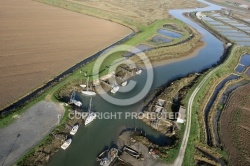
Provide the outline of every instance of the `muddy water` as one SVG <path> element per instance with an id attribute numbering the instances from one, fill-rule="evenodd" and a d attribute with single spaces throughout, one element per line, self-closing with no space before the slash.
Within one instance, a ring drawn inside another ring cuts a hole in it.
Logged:
<path id="1" fill-rule="evenodd" d="M 144 124 L 142 121 L 129 118 L 126 120 L 124 114 L 121 119 L 113 119 L 109 120 L 101 119 L 97 119 L 88 126 L 87 127 L 81 126 L 79 130 L 73 139 L 73 141 L 69 148 L 65 151 L 61 150 L 55 154 L 49 164 L 52 166 L 89 166 L 98 165 L 95 159 L 98 153 L 104 149 L 113 145 L 121 131 L 126 128 L 135 127 L 142 129 L 146 132 L 150 139 L 163 145 L 171 144 L 174 142 L 169 138 L 165 137 Z M 184 76 L 190 73 L 197 72 L 210 67 L 219 60 L 223 53 L 223 45 L 220 41 L 207 31 L 192 21 L 182 15 L 183 12 L 202 11 L 220 9 L 220 7 L 213 5 L 205 8 L 182 10 L 175 10 L 169 11 L 173 16 L 183 21 L 198 30 L 204 36 L 202 40 L 206 43 L 205 47 L 200 50 L 195 57 L 161 66 L 154 68 L 154 81 L 151 90 L 153 90 L 162 85 L 178 77 Z M 94 110 L 97 112 L 134 112 L 138 110 L 143 101 L 137 102 L 136 104 L 127 106 L 119 106 L 111 104 L 107 102 L 98 95 L 93 98 Z M 113 96 L 120 98 L 127 99 L 132 97 L 136 94 L 140 92 L 145 84 L 147 75 L 143 69 L 142 74 L 133 78 L 137 83 L 134 89 L 128 93 L 118 93 Z M 81 102 L 82 101 L 86 107 L 90 99 L 80 95 Z M 211 4 L 207 2 L 201 1 L 207 4 Z"/>

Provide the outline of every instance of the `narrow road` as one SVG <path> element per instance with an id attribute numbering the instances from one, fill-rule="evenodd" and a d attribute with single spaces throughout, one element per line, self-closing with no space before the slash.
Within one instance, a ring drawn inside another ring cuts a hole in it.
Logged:
<path id="1" fill-rule="evenodd" d="M 186 149 L 188 140 L 189 138 L 191 126 L 191 122 L 192 112 L 193 102 L 195 97 L 201 88 L 204 84 L 214 72 L 216 72 L 219 68 L 223 66 L 223 65 L 213 70 L 208 74 L 206 76 L 200 83 L 196 88 L 192 94 L 189 100 L 188 104 L 187 113 L 186 126 L 185 133 L 184 133 L 180 149 L 179 153 L 175 161 L 172 165 L 173 166 L 181 166 L 183 162 Z"/>

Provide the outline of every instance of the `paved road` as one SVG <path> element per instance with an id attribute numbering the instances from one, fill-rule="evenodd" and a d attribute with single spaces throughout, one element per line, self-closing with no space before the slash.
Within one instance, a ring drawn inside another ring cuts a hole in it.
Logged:
<path id="1" fill-rule="evenodd" d="M 4 128 L 0 128 L 0 166 L 7 166 L 12 164 L 19 158 L 23 155 L 31 148 L 44 138 L 58 123 L 58 115 L 63 115 L 64 111 L 63 107 L 60 106 L 52 102 L 41 101 L 28 109 L 14 122 Z"/>

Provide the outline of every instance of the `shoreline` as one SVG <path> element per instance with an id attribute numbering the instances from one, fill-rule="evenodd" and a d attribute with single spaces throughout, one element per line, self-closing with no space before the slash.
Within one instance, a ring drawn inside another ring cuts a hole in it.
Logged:
<path id="1" fill-rule="evenodd" d="M 171 63 L 178 62 L 191 58 L 196 56 L 199 51 L 206 46 L 206 44 L 202 42 L 201 43 L 201 44 L 195 48 L 192 48 L 192 49 L 188 55 L 182 55 L 178 57 L 174 57 L 172 58 L 170 57 L 165 60 L 164 60 L 160 62 L 152 62 L 153 67 L 158 67 L 166 65 Z"/>

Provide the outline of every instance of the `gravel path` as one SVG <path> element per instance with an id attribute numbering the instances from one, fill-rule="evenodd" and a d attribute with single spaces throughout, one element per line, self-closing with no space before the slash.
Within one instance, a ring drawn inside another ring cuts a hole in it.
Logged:
<path id="1" fill-rule="evenodd" d="M 0 164 L 5 166 L 13 164 L 14 162 L 40 141 L 58 124 L 58 117 L 62 117 L 64 111 L 63 107 L 52 102 L 41 101 L 30 108 L 21 115 L 16 121 L 4 128 L 0 128 Z"/>

